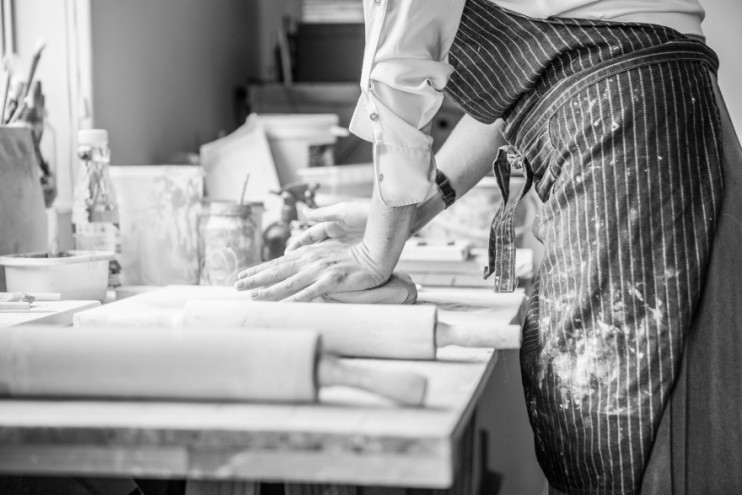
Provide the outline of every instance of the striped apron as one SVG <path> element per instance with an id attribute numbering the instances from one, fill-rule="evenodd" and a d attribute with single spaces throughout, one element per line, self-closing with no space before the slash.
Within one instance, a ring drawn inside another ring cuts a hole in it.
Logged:
<path id="1" fill-rule="evenodd" d="M 534 19 L 507 10 L 485 0 L 468 0 L 449 59 L 455 70 L 445 91 L 470 116 L 487 124 L 504 117 L 505 136 L 510 145 L 501 150 L 492 167 L 504 198 L 492 224 L 489 265 L 484 276 L 494 275 L 495 290 L 508 291 L 515 287 L 513 217 L 518 200 L 532 184 L 544 204 L 534 225 L 534 234 L 546 251 L 530 300 L 523 330 L 521 366 L 527 408 L 534 433 L 537 457 L 553 489 L 570 493 L 638 493 L 648 464 L 667 469 L 668 463 L 652 458 L 660 454 L 655 441 L 673 392 L 706 277 L 724 194 L 720 119 L 715 97 L 717 58 L 709 48 L 669 28 L 654 25 L 573 19 Z M 525 187 L 512 198 L 508 186 L 511 168 L 519 168 L 526 177 Z M 673 493 L 674 479 L 642 493 Z"/>

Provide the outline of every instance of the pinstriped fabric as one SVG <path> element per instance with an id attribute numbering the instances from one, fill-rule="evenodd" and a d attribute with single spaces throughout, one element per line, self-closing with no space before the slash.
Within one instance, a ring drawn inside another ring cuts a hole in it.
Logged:
<path id="1" fill-rule="evenodd" d="M 543 139 L 554 147 L 548 163 L 557 176 L 545 201 L 535 232 L 546 248 L 539 287 L 532 300 L 521 355 L 527 403 L 536 435 L 540 460 L 555 487 L 571 493 L 634 493 L 638 487 L 657 427 L 677 373 L 686 332 L 700 294 L 722 191 L 717 142 L 718 125 L 708 89 L 707 71 L 701 64 L 677 62 L 644 67 L 615 75 L 579 92 L 552 117 Z"/>
<path id="2" fill-rule="evenodd" d="M 481 0 L 468 1 L 452 53 L 456 70 L 448 93 L 469 113 L 484 122 L 505 116 L 506 136 L 533 170 L 536 190 L 544 203 L 533 230 L 545 247 L 545 255 L 528 309 L 521 350 L 523 382 L 539 461 L 552 486 L 567 493 L 631 494 L 638 491 L 662 414 L 676 378 L 686 336 L 701 292 L 723 190 L 719 151 L 719 123 L 709 72 L 717 68 L 714 54 L 699 43 L 683 41 L 681 35 L 662 27 L 565 20 L 534 21 Z"/>
<path id="3" fill-rule="evenodd" d="M 515 215 L 519 202 L 530 189 L 533 178 L 532 172 L 529 164 L 516 149 L 510 146 L 505 146 L 500 149 L 493 165 L 493 170 L 503 199 L 494 217 L 490 228 L 488 250 L 488 264 L 483 271 L 485 280 L 494 274 L 494 287 L 496 292 L 513 292 L 517 285 L 515 266 L 516 251 L 515 246 Z M 518 195 L 511 199 L 509 188 L 511 173 L 511 167 L 523 170 L 526 176 L 525 182 Z"/>
<path id="4" fill-rule="evenodd" d="M 449 61 L 455 70 L 448 83 L 446 90 L 449 97 L 476 119 L 489 123 L 507 114 L 513 105 L 525 94 L 532 90 L 542 92 L 569 75 L 586 70 L 600 62 L 644 48 L 679 39 L 685 39 L 683 35 L 669 28 L 638 24 L 621 24 L 579 19 L 534 19 L 509 11 L 485 0 L 469 0 L 464 9 L 458 33 L 450 52 Z"/>

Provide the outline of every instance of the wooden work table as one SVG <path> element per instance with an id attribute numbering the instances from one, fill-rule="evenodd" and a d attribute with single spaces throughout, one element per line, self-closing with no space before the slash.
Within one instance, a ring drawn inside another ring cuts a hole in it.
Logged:
<path id="1" fill-rule="evenodd" d="M 495 350 L 448 347 L 439 350 L 437 361 L 354 360 L 380 369 L 416 371 L 429 379 L 429 394 L 424 408 L 403 408 L 364 392 L 337 387 L 323 389 L 317 404 L 207 403 L 58 400 L 0 400 L 0 473 L 186 478 L 197 481 L 189 487 L 189 493 L 217 493 L 213 487 L 226 483 L 245 486 L 244 480 L 284 480 L 288 482 L 399 487 L 448 488 L 455 483 L 473 436 L 472 427 L 473 412 L 496 361 Z M 450 317 L 481 318 L 484 324 L 498 318 L 507 322 L 516 314 L 521 295 L 494 295 L 490 289 L 440 289 L 421 290 L 420 300 L 446 306 Z M 204 297 L 200 288 L 168 287 L 91 310 L 122 311 L 177 310 L 192 293 Z M 245 489 L 234 493 L 251 493 Z"/>
<path id="2" fill-rule="evenodd" d="M 73 315 L 79 312 L 100 306 L 100 301 L 38 301 L 31 304 L 30 309 L 13 311 L 9 310 L 4 311 L 0 311 L 0 328 L 26 324 L 38 324 L 60 326 L 72 325 Z"/>

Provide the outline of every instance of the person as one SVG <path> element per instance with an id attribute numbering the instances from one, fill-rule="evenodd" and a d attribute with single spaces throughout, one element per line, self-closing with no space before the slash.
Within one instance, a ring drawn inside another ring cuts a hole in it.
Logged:
<path id="1" fill-rule="evenodd" d="M 361 95 L 350 130 L 373 143 L 376 178 L 369 207 L 343 205 L 308 214 L 319 222 L 290 244 L 284 257 L 241 272 L 235 288 L 249 291 L 254 299 L 304 301 L 378 287 L 388 281 L 408 236 L 475 184 L 492 167 L 504 199 L 491 224 L 488 274 L 498 291 L 514 289 L 513 215 L 519 199 L 533 185 L 542 203 L 533 231 L 545 248 L 522 327 L 521 373 L 537 456 L 553 493 L 648 494 L 742 493 L 741 369 L 737 364 L 742 354 L 742 276 L 735 248 L 742 237 L 742 151 L 716 84 L 717 56 L 705 45 L 701 24 L 704 13 L 697 0 L 552 0 L 365 0 L 367 40 L 361 78 Z M 429 125 L 445 93 L 467 113 L 436 157 L 432 156 Z M 521 191 L 510 191 L 509 180 L 513 167 L 527 178 Z"/>

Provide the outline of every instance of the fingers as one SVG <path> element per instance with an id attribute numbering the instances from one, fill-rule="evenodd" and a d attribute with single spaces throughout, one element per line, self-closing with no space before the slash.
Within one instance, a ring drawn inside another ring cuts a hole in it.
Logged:
<path id="1" fill-rule="evenodd" d="M 302 247 L 275 260 L 245 270 L 239 274 L 235 287 L 239 290 L 250 290 L 250 298 L 258 300 L 311 301 L 330 293 L 354 291 L 376 286 L 383 282 L 388 277 L 380 277 L 378 271 L 364 263 L 360 263 L 358 257 L 354 254 L 353 245 L 331 239 L 321 243 Z"/>
<path id="2" fill-rule="evenodd" d="M 244 290 L 264 286 L 271 286 L 291 277 L 297 273 L 298 267 L 295 260 L 282 257 L 246 270 L 238 274 L 238 280 L 233 287 L 239 290 Z"/>
<path id="3" fill-rule="evenodd" d="M 242 280 L 251 286 L 242 288 L 242 291 L 251 287 L 257 287 L 250 291 L 250 297 L 257 300 L 274 301 L 281 300 L 295 302 L 301 302 L 310 301 L 323 295 L 337 286 L 339 278 L 322 271 L 319 264 L 304 270 L 301 270 L 282 280 L 276 280 L 271 283 L 262 284 L 258 283 L 252 284 L 253 281 L 267 280 L 264 277 L 266 273 L 281 273 L 281 264 L 248 278 Z"/>
<path id="4" fill-rule="evenodd" d="M 290 239 L 286 247 L 286 253 L 297 249 L 302 246 L 317 243 L 330 237 L 328 231 L 328 223 L 319 223 L 308 228 L 300 234 Z"/>
<path id="5" fill-rule="evenodd" d="M 237 274 L 238 281 L 252 276 L 277 264 L 280 263 L 279 259 L 275 259 L 247 269 Z"/>
<path id="6" fill-rule="evenodd" d="M 303 271 L 270 286 L 250 291 L 251 298 L 258 300 L 264 300 L 275 301 L 285 299 L 292 295 L 305 289 L 312 284 L 314 277 L 312 273 Z"/>
<path id="7" fill-rule="evenodd" d="M 321 298 L 335 286 L 330 278 L 325 278 L 319 280 L 315 283 L 303 289 L 292 296 L 282 299 L 286 302 L 310 302 L 317 298 Z"/>

